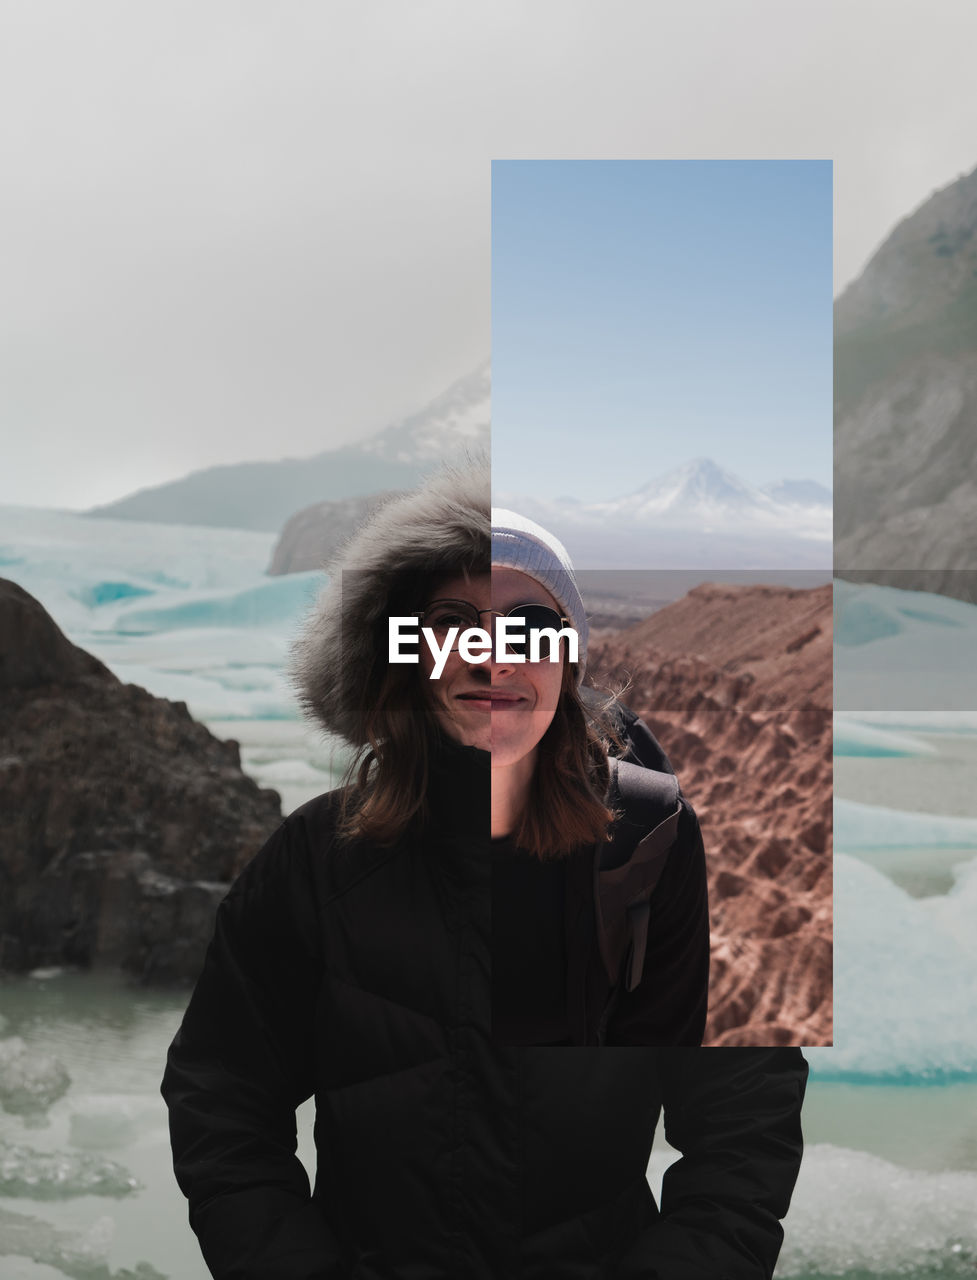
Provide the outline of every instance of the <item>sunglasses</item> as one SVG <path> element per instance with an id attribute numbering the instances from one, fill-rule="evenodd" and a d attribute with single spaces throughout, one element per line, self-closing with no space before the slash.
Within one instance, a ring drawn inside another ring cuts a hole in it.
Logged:
<path id="1" fill-rule="evenodd" d="M 528 661 L 530 654 L 530 637 L 535 633 L 547 630 L 559 631 L 565 626 L 571 626 L 571 620 L 549 607 L 533 603 L 517 605 L 506 611 L 488 609 L 479 611 L 469 602 L 450 599 L 432 601 L 425 610 L 409 615 L 419 618 L 422 626 L 431 629 L 442 647 L 451 628 L 458 628 L 459 632 L 481 627 L 480 618 L 487 614 L 496 617 L 523 618 L 526 624 L 520 632 L 507 635 L 506 644 L 509 653 Z M 550 660 L 554 643 L 552 637 L 539 637 L 539 655 L 541 660 Z"/>

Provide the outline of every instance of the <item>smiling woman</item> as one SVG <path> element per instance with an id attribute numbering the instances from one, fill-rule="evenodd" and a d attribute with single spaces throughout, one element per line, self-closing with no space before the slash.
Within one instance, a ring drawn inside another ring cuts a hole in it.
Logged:
<path id="1" fill-rule="evenodd" d="M 593 841 L 573 844 L 567 857 L 540 858 L 532 851 L 552 834 L 561 795 L 591 801 L 602 833 L 612 815 L 599 788 L 611 769 L 579 710 L 579 662 L 471 662 L 452 649 L 439 679 L 387 659 L 387 619 L 450 605 L 486 619 L 553 607 L 586 633 L 582 604 L 539 564 L 490 566 L 489 477 L 486 468 L 441 474 L 416 493 L 386 505 L 348 545 L 298 644 L 295 668 L 305 707 L 359 752 L 347 786 L 306 803 L 283 821 L 220 905 L 206 962 L 169 1055 L 162 1089 L 170 1110 L 175 1169 L 208 1265 L 217 1280 L 380 1280 L 410 1275 L 491 1280 L 646 1276 L 681 1254 L 689 1263 L 660 1275 L 720 1275 L 743 1280 L 769 1275 L 800 1152 L 796 1118 L 805 1069 L 796 1051 L 716 1050 L 679 1059 L 655 1051 L 541 1053 L 504 1046 L 492 1021 L 511 961 L 530 964 L 519 974 L 544 1043 L 597 1043 L 575 1029 L 578 1005 L 600 1012 L 606 994 L 589 981 L 600 962 L 595 936 L 577 936 L 577 916 L 595 921 Z M 681 890 L 696 862 L 689 856 L 656 917 L 669 953 L 648 945 L 667 990 L 686 963 L 694 974 L 702 956 L 693 944 L 675 953 L 677 918 L 695 942 L 702 923 Z M 659 1214 L 645 1177 L 655 1125 L 664 1106 L 688 1155 L 674 1178 L 675 1219 Z M 671 1036 L 654 981 L 635 1005 L 627 991 L 605 1031 L 623 1045 L 657 1008 L 657 1034 Z M 315 1191 L 295 1155 L 295 1108 L 315 1094 Z M 507 868 L 518 876 L 522 921 L 510 919 L 515 946 L 498 946 Z M 684 1034 L 695 1039 L 697 1010 L 685 1011 Z M 490 840 L 490 822 L 514 835 Z M 526 923 L 539 951 L 525 951 Z M 690 821 L 677 802 L 673 825 Z M 561 949 L 563 903 L 570 928 Z"/>
<path id="2" fill-rule="evenodd" d="M 673 777 L 609 757 L 610 735 L 600 715 L 586 709 L 581 697 L 588 637 L 586 612 L 566 549 L 546 529 L 512 511 L 492 510 L 492 610 L 503 615 L 518 602 L 533 602 L 570 621 L 579 640 L 578 661 L 562 650 L 560 664 L 491 662 L 493 898 L 493 1033 L 501 1043 L 528 1045 L 700 1045 L 705 1022 L 708 977 L 709 931 L 704 856 L 696 818 Z"/>

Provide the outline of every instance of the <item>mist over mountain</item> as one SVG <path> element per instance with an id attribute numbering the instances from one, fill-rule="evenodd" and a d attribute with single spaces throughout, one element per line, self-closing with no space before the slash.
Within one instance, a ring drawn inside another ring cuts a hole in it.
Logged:
<path id="1" fill-rule="evenodd" d="M 973 596 L 973 576 L 962 572 L 977 566 L 977 177 L 977 169 L 935 193 L 895 229 L 835 305 L 835 434 L 836 562 L 839 574 L 910 588 Z"/>
<path id="2" fill-rule="evenodd" d="M 831 493 L 811 480 L 785 480 L 763 488 L 752 485 L 706 458 L 698 458 L 612 501 L 585 502 L 575 498 L 548 501 L 528 496 L 501 497 L 501 503 L 538 521 L 562 539 L 578 568 L 696 568 L 715 569 L 764 568 L 825 568 L 831 564 Z"/>
<path id="3" fill-rule="evenodd" d="M 175 481 L 145 489 L 85 513 L 91 516 L 260 530 L 277 530 L 300 509 L 328 500 L 346 499 L 411 487 L 440 462 L 470 450 L 489 447 L 490 366 L 487 362 L 456 382 L 423 408 L 358 444 L 322 452 L 310 458 L 250 462 L 206 468 Z"/>

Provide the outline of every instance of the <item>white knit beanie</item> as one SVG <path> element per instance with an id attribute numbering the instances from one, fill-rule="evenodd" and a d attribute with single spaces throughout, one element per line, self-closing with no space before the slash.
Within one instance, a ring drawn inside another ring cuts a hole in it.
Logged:
<path id="1" fill-rule="evenodd" d="M 585 609 L 567 551 L 559 540 L 533 521 L 509 510 L 493 508 L 491 512 L 492 536 L 492 566 L 510 568 L 526 574 L 542 585 L 558 603 L 579 636 L 578 650 L 577 683 L 581 682 L 584 674 L 589 630 Z"/>

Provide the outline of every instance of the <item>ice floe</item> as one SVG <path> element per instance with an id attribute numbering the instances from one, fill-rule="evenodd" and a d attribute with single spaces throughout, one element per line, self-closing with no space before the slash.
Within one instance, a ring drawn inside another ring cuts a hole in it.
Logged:
<path id="1" fill-rule="evenodd" d="M 973 1276 L 977 1264 L 977 1172 L 930 1172 L 901 1167 L 872 1154 L 821 1144 L 806 1149 L 785 1227 L 785 1241 L 777 1266 L 777 1277 L 840 1276 Z"/>
<path id="2" fill-rule="evenodd" d="M 815 1073 L 822 1078 L 938 1079 L 977 1077 L 977 936 L 972 925 L 977 916 L 977 858 L 957 868 L 953 889 L 946 895 L 915 899 L 876 869 L 840 852 L 835 857 L 834 966 L 834 1047 L 806 1050 Z"/>
<path id="3" fill-rule="evenodd" d="M 31 1050 L 20 1036 L 0 1039 L 0 1106 L 8 1112 L 24 1115 L 42 1113 L 68 1090 L 70 1083 L 69 1074 L 61 1062 L 51 1055 Z"/>
<path id="4" fill-rule="evenodd" d="M 0 1195 L 41 1199 L 61 1199 L 65 1197 L 87 1195 L 122 1196 L 130 1194 L 139 1189 L 140 1184 L 123 1165 L 105 1157 L 84 1152 L 41 1152 L 24 1145 L 10 1144 L 0 1140 Z"/>
<path id="5" fill-rule="evenodd" d="M 956 817 L 893 809 L 840 798 L 834 800 L 834 836 L 836 849 L 851 852 L 862 849 L 916 847 L 977 849 L 977 818 Z"/>

